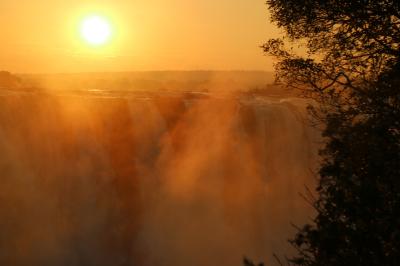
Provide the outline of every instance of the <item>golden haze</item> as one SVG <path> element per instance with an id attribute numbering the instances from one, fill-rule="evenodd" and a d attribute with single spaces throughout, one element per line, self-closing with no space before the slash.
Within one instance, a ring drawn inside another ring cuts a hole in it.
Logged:
<path id="1" fill-rule="evenodd" d="M 221 0 L 189 1 L 177 0 L 165 1 L 159 0 L 147 1 L 109 0 L 84 2 L 80 1 L 40 0 L 33 1 L 23 0 L 2 0 L 0 4 L 0 18 L 2 37 L 0 45 L 0 68 L 19 73 L 40 72 L 82 72 L 148 70 L 181 70 L 204 69 L 227 70 L 237 69 L 242 70 L 272 70 L 272 64 L 268 58 L 262 56 L 262 50 L 258 47 L 267 39 L 277 35 L 278 31 L 269 24 L 267 10 L 263 0 L 257 1 L 239 0 L 233 1 Z M 112 41 L 106 45 L 94 48 L 83 42 L 78 29 L 82 19 L 91 14 L 99 14 L 110 20 L 114 29 Z"/>

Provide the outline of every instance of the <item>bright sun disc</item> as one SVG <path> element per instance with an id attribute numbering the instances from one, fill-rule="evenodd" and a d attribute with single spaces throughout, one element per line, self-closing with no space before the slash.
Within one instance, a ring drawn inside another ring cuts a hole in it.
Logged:
<path id="1" fill-rule="evenodd" d="M 88 43 L 92 45 L 101 45 L 106 43 L 110 39 L 112 32 L 110 23 L 104 18 L 99 16 L 91 16 L 84 19 L 81 25 L 81 34 L 84 40 Z"/>

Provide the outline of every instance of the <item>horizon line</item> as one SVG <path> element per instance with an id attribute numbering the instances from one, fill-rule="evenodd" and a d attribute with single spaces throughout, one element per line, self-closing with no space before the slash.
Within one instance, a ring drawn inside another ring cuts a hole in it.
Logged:
<path id="1" fill-rule="evenodd" d="M 0 72 L 4 71 L 16 75 L 63 75 L 84 74 L 114 74 L 133 73 L 166 72 L 261 72 L 274 74 L 276 72 L 272 70 L 263 70 L 259 69 L 249 70 L 234 69 L 230 70 L 198 69 L 179 70 L 175 70 L 171 69 L 172 70 L 135 70 L 113 71 L 92 71 L 72 72 L 74 71 L 68 72 L 70 71 L 62 72 L 14 72 L 6 70 L 0 70 Z"/>

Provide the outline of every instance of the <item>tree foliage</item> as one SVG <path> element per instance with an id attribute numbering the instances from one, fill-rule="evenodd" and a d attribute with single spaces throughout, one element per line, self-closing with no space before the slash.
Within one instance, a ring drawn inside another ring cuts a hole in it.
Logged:
<path id="1" fill-rule="evenodd" d="M 295 265 L 399 265 L 400 261 L 400 1 L 392 0 L 267 0 L 272 20 L 286 33 L 284 38 L 269 40 L 263 47 L 265 52 L 278 58 L 276 66 L 278 78 L 289 87 L 299 89 L 307 96 L 313 99 L 319 104 L 311 110 L 315 118 L 324 125 L 323 135 L 326 139 L 326 145 L 321 152 L 322 163 L 320 168 L 316 199 L 312 201 L 317 213 L 313 223 L 303 226 L 291 242 L 299 253 L 289 261 Z M 305 52 L 297 52 L 292 48 L 299 43 Z"/>

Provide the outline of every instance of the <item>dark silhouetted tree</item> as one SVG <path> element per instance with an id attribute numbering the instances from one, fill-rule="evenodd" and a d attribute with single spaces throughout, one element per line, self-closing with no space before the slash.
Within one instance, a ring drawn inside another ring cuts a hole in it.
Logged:
<path id="1" fill-rule="evenodd" d="M 291 242 L 298 252 L 288 263 L 295 265 L 318 265 L 322 266 L 339 265 L 400 265 L 400 0 L 267 0 L 272 20 L 286 33 L 284 38 L 269 40 L 263 47 L 265 52 L 278 58 L 276 66 L 278 79 L 289 87 L 302 90 L 304 96 L 314 99 L 316 103 L 310 109 L 316 121 L 323 126 L 323 134 L 327 143 L 321 152 L 322 163 L 320 168 L 316 196 L 312 201 L 317 213 L 313 222 L 302 227 Z M 294 50 L 295 44 L 300 44 L 303 48 Z"/>

